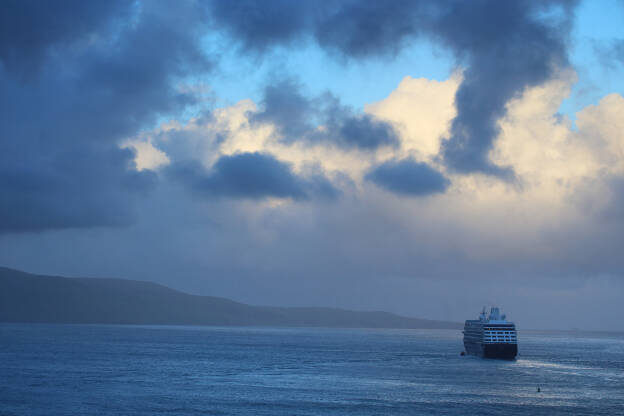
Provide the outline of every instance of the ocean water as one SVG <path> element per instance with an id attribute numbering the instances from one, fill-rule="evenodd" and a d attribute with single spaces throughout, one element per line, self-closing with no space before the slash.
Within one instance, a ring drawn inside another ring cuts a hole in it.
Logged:
<path id="1" fill-rule="evenodd" d="M 374 415 L 624 415 L 624 334 L 541 332 L 519 331 L 519 358 L 514 361 L 498 361 L 469 356 L 461 357 L 461 331 L 434 330 L 301 329 L 71 325 L 31 325 L 1 324 L 0 329 L 0 415 Z"/>

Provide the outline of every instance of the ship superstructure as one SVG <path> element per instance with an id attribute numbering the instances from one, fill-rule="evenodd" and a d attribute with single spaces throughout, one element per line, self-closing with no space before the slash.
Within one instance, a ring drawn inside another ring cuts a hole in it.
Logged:
<path id="1" fill-rule="evenodd" d="M 464 330 L 464 345 L 466 353 L 489 358 L 495 358 L 514 359 L 517 354 L 517 335 L 514 323 L 506 320 L 506 316 L 500 313 L 499 308 L 492 307 L 487 317 L 485 307 L 477 320 L 466 320 Z"/>

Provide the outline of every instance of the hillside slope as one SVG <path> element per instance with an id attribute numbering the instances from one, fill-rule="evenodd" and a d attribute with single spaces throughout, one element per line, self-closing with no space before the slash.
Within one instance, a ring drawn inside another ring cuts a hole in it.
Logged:
<path id="1" fill-rule="evenodd" d="M 405 317 L 385 312 L 359 312 L 339 309 L 307 307 L 291 308 L 256 306 L 247 305 L 224 298 L 186 294 L 154 283 L 119 279 L 97 278 L 72 278 L 37 275 L 0 267 L 0 322 L 140 324 L 246 326 L 296 326 L 366 328 L 422 328 L 457 329 L 461 327 L 459 323 L 425 320 Z"/>

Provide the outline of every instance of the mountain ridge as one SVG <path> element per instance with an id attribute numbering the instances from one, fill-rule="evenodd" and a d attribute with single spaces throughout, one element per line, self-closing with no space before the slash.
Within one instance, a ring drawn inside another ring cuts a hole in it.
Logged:
<path id="1" fill-rule="evenodd" d="M 402 316 L 385 311 L 354 311 L 346 309 L 321 307 L 283 307 L 251 305 L 220 297 L 189 294 L 154 282 L 111 278 L 93 278 L 38 275 L 0 266 L 0 322 L 32 323 L 112 324 L 251 326 L 375 328 L 458 329 L 463 325 L 453 322 L 429 320 Z"/>

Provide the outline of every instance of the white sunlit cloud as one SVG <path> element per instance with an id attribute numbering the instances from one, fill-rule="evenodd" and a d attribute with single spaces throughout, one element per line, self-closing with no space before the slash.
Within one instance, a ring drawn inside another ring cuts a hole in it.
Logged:
<path id="1" fill-rule="evenodd" d="M 422 198 L 400 197 L 379 189 L 363 180 L 364 173 L 372 166 L 385 160 L 412 157 L 432 164 L 454 115 L 453 98 L 462 77 L 458 74 L 443 82 L 406 77 L 386 99 L 365 106 L 366 112 L 393 125 L 400 134 L 401 144 L 398 148 L 383 148 L 373 153 L 340 148 L 326 143 L 284 142 L 270 124 L 250 124 L 249 117 L 258 107 L 250 100 L 243 100 L 232 106 L 215 110 L 209 120 L 192 119 L 186 123 L 171 121 L 131 142 L 137 151 L 137 166 L 155 169 L 164 166 L 174 152 L 176 158 L 198 158 L 208 169 L 220 156 L 246 152 L 266 152 L 289 164 L 300 174 L 315 166 L 322 170 L 351 196 L 375 207 L 376 215 L 384 215 L 400 223 L 414 235 L 428 235 L 428 250 L 441 252 L 450 249 L 448 240 L 436 237 L 437 229 L 454 234 L 453 248 L 476 263 L 502 258 L 537 259 L 566 256 L 567 247 L 558 247 L 548 236 L 552 230 L 573 228 L 593 221 L 580 201 L 592 198 L 596 210 L 609 201 L 608 179 L 623 172 L 624 99 L 618 94 L 607 95 L 598 105 L 587 107 L 577 114 L 576 131 L 566 117 L 556 115 L 557 108 L 568 95 L 577 77 L 569 70 L 544 86 L 533 88 L 509 103 L 507 115 L 499 122 L 501 132 L 490 157 L 496 164 L 513 167 L 518 181 L 511 183 L 481 175 L 458 175 L 447 172 L 453 184 L 446 193 Z M 358 185 L 354 188 L 336 179 L 345 174 Z M 258 207 L 283 209 L 283 205 L 274 201 L 268 204 L 258 203 Z"/>

